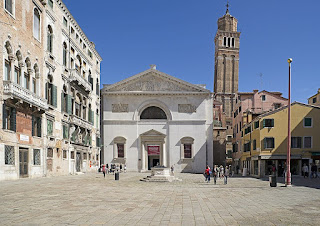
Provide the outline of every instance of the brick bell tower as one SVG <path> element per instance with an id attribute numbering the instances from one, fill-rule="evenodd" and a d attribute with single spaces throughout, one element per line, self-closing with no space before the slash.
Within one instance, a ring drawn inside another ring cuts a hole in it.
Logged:
<path id="1" fill-rule="evenodd" d="M 239 60 L 240 38 L 240 32 L 237 31 L 237 19 L 229 14 L 229 4 L 226 4 L 227 8 L 226 12 L 224 16 L 218 19 L 218 29 L 214 40 L 215 44 L 215 60 L 214 83 L 214 88 L 215 98 L 222 103 L 223 107 L 223 112 L 225 112 L 227 117 L 231 117 L 234 109 L 235 103 L 236 93 L 238 92 L 239 70 Z"/>

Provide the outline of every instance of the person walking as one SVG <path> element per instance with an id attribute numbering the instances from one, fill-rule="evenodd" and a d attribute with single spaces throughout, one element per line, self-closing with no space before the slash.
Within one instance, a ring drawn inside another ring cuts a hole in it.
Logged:
<path id="1" fill-rule="evenodd" d="M 216 185 L 217 178 L 218 172 L 218 170 L 217 165 L 215 165 L 213 170 L 214 184 Z"/>
<path id="2" fill-rule="evenodd" d="M 224 182 L 225 186 L 227 183 L 227 179 L 229 175 L 230 172 L 228 167 L 227 165 L 225 170 L 224 177 Z"/>
<path id="3" fill-rule="evenodd" d="M 124 173 L 126 173 L 127 168 L 125 163 L 124 168 Z"/>
<path id="4" fill-rule="evenodd" d="M 172 165 L 171 168 L 171 175 L 174 176 L 174 165 Z"/>
<path id="5" fill-rule="evenodd" d="M 210 180 L 210 174 L 212 173 L 210 168 L 207 164 L 205 172 L 206 176 L 206 180 L 209 184 Z"/>
<path id="6" fill-rule="evenodd" d="M 106 171 L 106 166 L 104 164 L 102 167 L 102 171 L 105 179 Z"/>
<path id="7" fill-rule="evenodd" d="M 306 178 L 307 177 L 308 179 L 308 167 L 305 163 L 302 168 L 302 170 L 304 178 Z"/>
<path id="8" fill-rule="evenodd" d="M 109 164 L 106 164 L 106 173 L 109 174 Z"/>
<path id="9" fill-rule="evenodd" d="M 221 180 L 224 176 L 224 168 L 221 164 L 220 166 L 220 178 Z"/>
<path id="10" fill-rule="evenodd" d="M 316 178 L 317 176 L 317 168 L 316 164 L 313 164 L 311 167 L 311 173 L 312 171 L 311 175 L 312 173 L 312 178 Z"/>
<path id="11" fill-rule="evenodd" d="M 122 172 L 122 164 L 120 164 L 120 172 Z"/>

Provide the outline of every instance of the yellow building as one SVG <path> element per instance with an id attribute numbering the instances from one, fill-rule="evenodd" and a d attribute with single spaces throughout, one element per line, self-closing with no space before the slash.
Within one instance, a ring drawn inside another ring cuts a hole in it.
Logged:
<path id="1" fill-rule="evenodd" d="M 320 89 L 319 87 L 317 94 L 314 95 L 309 98 L 308 99 L 308 104 L 319 106 L 320 106 Z"/>
<path id="2" fill-rule="evenodd" d="M 240 157 L 241 165 L 240 169 L 245 173 L 258 177 L 263 177 L 269 175 L 272 165 L 276 166 L 278 176 L 283 176 L 287 154 L 288 113 L 288 107 L 286 106 L 273 111 L 260 115 L 242 129 Z M 320 133 L 320 107 L 295 102 L 291 104 L 291 173 L 294 175 L 301 175 L 301 170 L 304 163 L 310 167 L 310 163 L 316 163 L 319 169 L 320 157 L 320 139 L 317 139 Z"/>

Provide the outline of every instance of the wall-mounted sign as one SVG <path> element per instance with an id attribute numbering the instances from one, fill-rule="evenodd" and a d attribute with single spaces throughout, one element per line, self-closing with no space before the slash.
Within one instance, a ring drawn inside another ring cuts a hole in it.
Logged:
<path id="1" fill-rule="evenodd" d="M 29 142 L 29 136 L 22 134 L 20 134 L 20 140 L 23 141 Z"/>

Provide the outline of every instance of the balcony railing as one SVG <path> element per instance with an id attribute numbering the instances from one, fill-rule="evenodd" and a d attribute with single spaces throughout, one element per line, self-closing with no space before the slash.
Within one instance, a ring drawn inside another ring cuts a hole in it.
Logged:
<path id="1" fill-rule="evenodd" d="M 70 80 L 73 81 L 77 82 L 78 85 L 83 87 L 86 91 L 91 92 L 91 85 L 80 73 L 80 72 L 75 69 L 72 69 L 71 71 Z"/>
<path id="2" fill-rule="evenodd" d="M 70 123 L 74 124 L 87 129 L 91 129 L 93 126 L 93 125 L 81 118 L 77 116 L 73 115 L 71 115 L 70 118 Z"/>
<path id="3" fill-rule="evenodd" d="M 5 95 L 19 99 L 20 99 L 30 104 L 38 107 L 44 110 L 48 110 L 48 107 L 47 100 L 40 97 L 38 95 L 27 89 L 22 87 L 22 86 L 11 81 L 3 81 L 4 87 L 4 95 Z"/>

